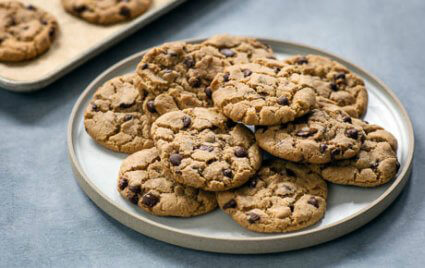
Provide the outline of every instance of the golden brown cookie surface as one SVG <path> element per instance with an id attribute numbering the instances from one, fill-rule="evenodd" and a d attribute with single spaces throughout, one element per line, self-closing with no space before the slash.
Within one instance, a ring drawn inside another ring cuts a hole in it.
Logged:
<path id="1" fill-rule="evenodd" d="M 58 29 L 58 25 L 55 18 L 41 9 L 32 5 L 25 5 L 16 1 L 0 2 L 0 61 L 15 62 L 29 60 L 42 54 L 50 48 L 57 34 Z"/>

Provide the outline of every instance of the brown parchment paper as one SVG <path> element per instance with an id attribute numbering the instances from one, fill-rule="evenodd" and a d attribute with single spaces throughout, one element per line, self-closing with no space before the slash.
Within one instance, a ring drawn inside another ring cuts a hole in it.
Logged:
<path id="1" fill-rule="evenodd" d="M 21 63 L 0 63 L 0 79 L 6 79 L 20 83 L 25 82 L 36 82 L 58 74 L 77 61 L 96 51 L 96 48 L 100 47 L 124 31 L 143 23 L 160 10 L 177 1 L 175 0 L 153 0 L 151 6 L 148 11 L 132 21 L 115 25 L 107 26 L 94 25 L 66 13 L 61 4 L 61 0 L 19 0 L 22 2 L 28 4 L 30 3 L 43 9 L 55 16 L 59 24 L 59 30 L 57 38 L 48 52 L 33 60 Z"/>

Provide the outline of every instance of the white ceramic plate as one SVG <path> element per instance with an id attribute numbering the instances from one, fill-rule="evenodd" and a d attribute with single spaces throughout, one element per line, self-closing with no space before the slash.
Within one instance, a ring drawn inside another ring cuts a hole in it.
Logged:
<path id="1" fill-rule="evenodd" d="M 127 155 L 112 152 L 96 144 L 84 130 L 83 119 L 84 110 L 96 89 L 106 81 L 118 75 L 134 71 L 144 52 L 132 56 L 118 63 L 107 70 L 92 82 L 82 94 L 75 105 L 69 121 L 68 138 L 69 155 L 76 177 L 82 188 L 99 207 L 114 218 L 129 227 L 148 236 L 170 243 L 200 250 L 228 253 L 263 253 L 284 251 L 306 247 L 325 242 L 350 232 L 372 220 L 392 202 L 404 187 L 410 173 L 414 147 L 413 129 L 407 113 L 395 95 L 380 81 L 355 65 L 323 51 L 301 45 L 280 41 L 259 39 L 270 44 L 280 59 L 295 54 L 318 54 L 327 56 L 340 62 L 365 80 L 369 94 L 369 106 L 365 120 L 381 125 L 394 134 L 399 143 L 398 155 L 401 167 L 397 178 L 385 185 L 377 188 L 367 189 L 329 184 L 329 193 L 328 208 L 323 220 L 315 225 L 301 231 L 285 234 L 264 234 L 247 231 L 231 220 L 229 216 L 218 210 L 206 215 L 188 219 L 157 217 L 142 211 L 122 198 L 116 189 L 117 174 L 122 161 Z M 189 40 L 194 43 L 201 40 Z"/>

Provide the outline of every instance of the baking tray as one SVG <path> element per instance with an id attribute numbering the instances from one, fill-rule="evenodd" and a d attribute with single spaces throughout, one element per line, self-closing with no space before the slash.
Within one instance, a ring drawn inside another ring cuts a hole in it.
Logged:
<path id="1" fill-rule="evenodd" d="M 231 220 L 229 216 L 219 210 L 206 215 L 185 219 L 169 217 L 157 217 L 141 210 L 123 199 L 115 188 L 120 164 L 126 155 L 113 152 L 96 144 L 84 130 L 83 117 L 84 111 L 96 89 L 106 81 L 118 75 L 133 72 L 145 51 L 136 54 L 112 66 L 93 81 L 80 96 L 72 111 L 68 126 L 68 146 L 69 158 L 77 181 L 88 196 L 104 211 L 123 224 L 137 231 L 153 238 L 184 247 L 207 251 L 227 253 L 265 253 L 287 251 L 311 246 L 334 239 L 355 230 L 373 219 L 392 203 L 399 194 L 408 180 L 411 169 L 414 150 L 414 138 L 412 124 L 406 111 L 394 93 L 382 82 L 369 73 L 357 66 L 332 54 L 307 46 L 283 41 L 259 39 L 271 46 L 280 59 L 295 54 L 317 54 L 329 57 L 345 65 L 365 81 L 369 94 L 369 105 L 365 120 L 381 125 L 394 134 L 399 144 L 398 156 L 401 166 L 396 178 L 383 186 L 369 189 L 329 184 L 328 208 L 324 218 L 318 223 L 306 229 L 295 232 L 283 234 L 278 233 L 272 234 L 255 233 L 244 229 Z M 198 42 L 203 41 L 197 39 L 190 42 Z"/>
<path id="2" fill-rule="evenodd" d="M 58 79 L 101 52 L 177 6 L 186 0 L 152 0 L 152 4 L 147 12 L 129 22 L 108 26 L 94 25 L 68 14 L 63 8 L 60 0 L 20 0 L 26 4 L 32 4 L 41 8 L 49 12 L 57 18 L 60 28 L 57 38 L 50 49 L 46 53 L 35 59 L 20 63 L 0 63 L 0 88 L 8 89 L 12 91 L 21 92 L 31 91 L 41 89 Z"/>

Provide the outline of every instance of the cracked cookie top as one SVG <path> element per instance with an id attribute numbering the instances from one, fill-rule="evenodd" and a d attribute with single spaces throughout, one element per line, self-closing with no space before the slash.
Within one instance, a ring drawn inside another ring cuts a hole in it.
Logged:
<path id="1" fill-rule="evenodd" d="M 256 139 L 260 147 L 271 154 L 277 157 L 296 162 L 304 162 L 320 164 L 330 162 L 334 160 L 348 159 L 355 156 L 359 152 L 365 137 L 364 129 L 357 124 L 353 124 L 353 119 L 347 114 L 339 109 L 330 109 L 324 110 L 314 109 L 312 112 L 292 122 L 286 124 L 268 127 L 256 127 Z"/>
<path id="2" fill-rule="evenodd" d="M 229 36 L 216 36 L 200 44 L 188 44 L 184 42 L 180 42 L 166 43 L 147 52 L 137 67 L 137 72 L 141 78 L 139 87 L 149 92 L 154 96 L 153 103 L 156 110 L 161 114 L 175 110 L 181 110 L 186 108 L 201 107 L 208 107 L 212 106 L 211 94 L 210 84 L 216 74 L 223 71 L 224 67 L 241 62 L 247 63 L 260 55 L 265 55 L 273 56 L 272 52 L 268 47 L 253 39 Z"/>
<path id="3" fill-rule="evenodd" d="M 261 169 L 244 185 L 237 189 L 217 193 L 217 200 L 220 207 L 223 211 L 231 216 L 233 220 L 242 226 L 250 230 L 258 232 L 288 232 L 298 230 L 314 224 L 320 220 L 324 215 L 326 207 L 327 191 L 327 186 L 325 181 L 304 166 L 298 165 L 282 160 L 274 160 L 270 161 L 265 161 Z"/>
<path id="4" fill-rule="evenodd" d="M 133 74 L 129 74 L 114 78 L 108 81 L 97 90 L 87 108 L 84 117 L 84 122 L 87 133 L 98 143 L 109 149 L 119 152 L 126 153 L 132 153 L 145 148 L 149 148 L 153 146 L 153 141 L 150 136 L 151 123 L 157 118 L 156 113 L 149 112 L 147 98 L 148 94 L 135 88 L 135 83 L 139 79 L 137 75 Z"/>
<path id="5" fill-rule="evenodd" d="M 71 14 L 92 23 L 106 25 L 112 24 L 132 19 L 140 15 L 146 11 L 151 4 L 151 0 L 95 0 L 97 1 L 89 0 L 62 0 L 62 4 L 65 10 Z"/>
<path id="6" fill-rule="evenodd" d="M 333 101 L 342 109 L 352 117 L 359 118 L 364 115 L 367 109 L 368 99 L 368 95 L 366 90 L 364 81 L 341 64 L 323 56 L 313 55 L 302 56 L 298 55 L 289 58 L 284 61 L 285 65 L 282 73 L 291 78 L 291 81 L 296 81 L 314 89 L 317 95 Z"/>
<path id="7" fill-rule="evenodd" d="M 48 50 L 55 39 L 58 28 L 57 22 L 55 18 L 41 9 L 32 5 L 25 5 L 16 1 L 0 2 L 0 61 L 9 61 L 14 62 L 32 59 Z"/>
<path id="8" fill-rule="evenodd" d="M 211 84 L 212 94 L 215 105 L 228 117 L 234 121 L 238 121 L 250 125 L 274 125 L 289 122 L 309 112 L 315 106 L 315 94 L 312 88 L 296 81 L 291 81 L 281 74 L 281 69 L 284 65 L 278 61 L 268 59 L 256 60 L 256 63 L 234 65 L 226 68 L 223 73 L 218 74 Z"/>
<path id="9" fill-rule="evenodd" d="M 158 216 L 165 216 L 188 217 L 204 214 L 214 210 L 217 206 L 215 194 L 191 187 L 182 185 L 169 178 L 164 174 L 162 164 L 156 147 L 139 151 L 127 157 L 122 163 L 119 174 L 118 185 L 118 190 L 122 196 L 146 211 Z"/>
<path id="10" fill-rule="evenodd" d="M 324 165 L 316 166 L 315 171 L 319 174 L 326 180 L 333 183 L 359 186 L 364 187 L 372 187 L 381 185 L 386 183 L 395 177 L 399 169 L 400 165 L 397 159 L 396 150 L 397 152 L 397 141 L 393 135 L 378 125 L 370 125 L 357 119 L 354 123 L 362 126 L 366 134 L 366 138 L 357 156 L 351 159 L 329 163 Z"/>
<path id="11" fill-rule="evenodd" d="M 176 111 L 165 114 L 158 118 L 153 125 L 151 133 L 156 146 L 160 152 L 164 167 L 173 179 L 180 183 L 210 191 L 221 191 L 240 186 L 248 180 L 261 165 L 261 155 L 253 134 L 250 130 L 241 124 L 237 124 L 227 119 L 214 108 L 190 108 L 180 111 Z"/>

